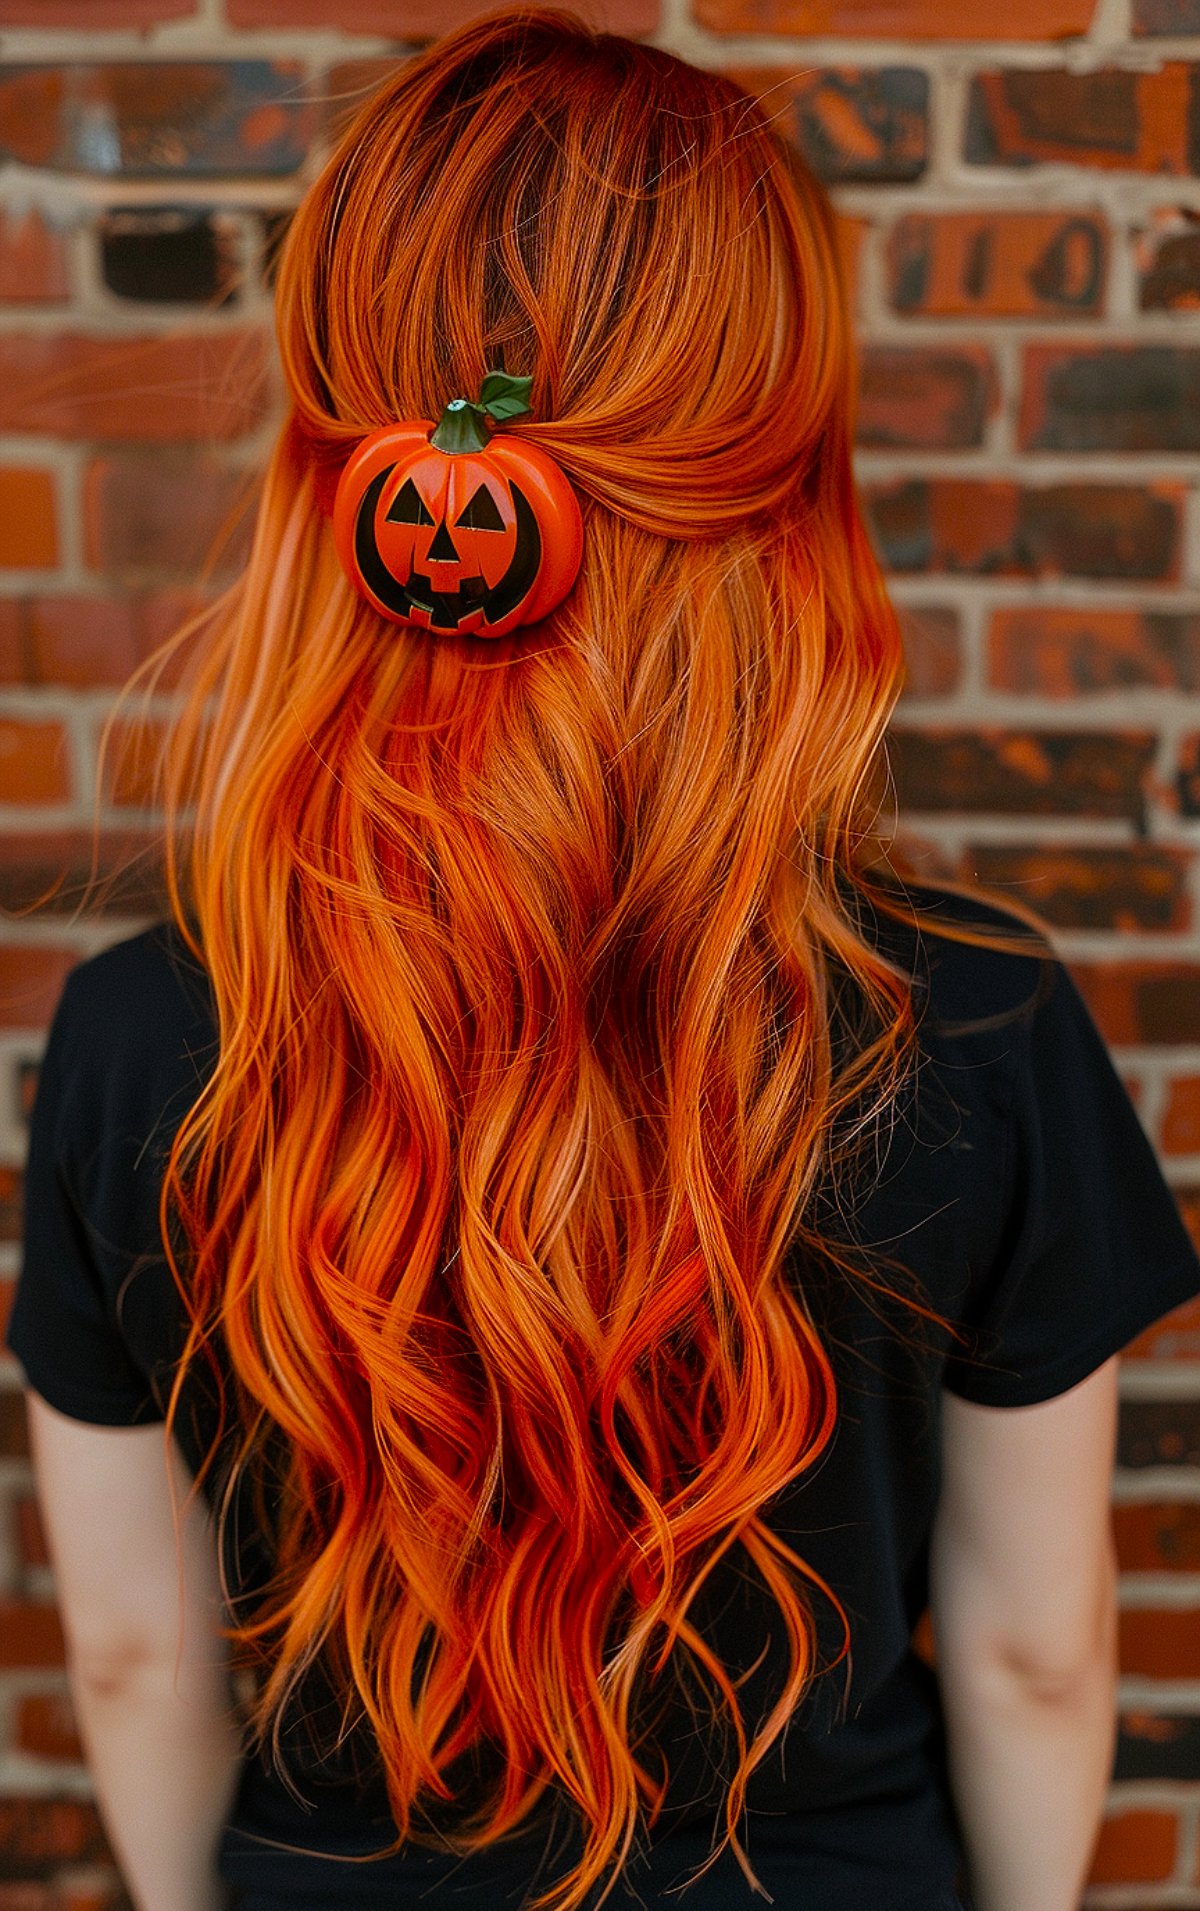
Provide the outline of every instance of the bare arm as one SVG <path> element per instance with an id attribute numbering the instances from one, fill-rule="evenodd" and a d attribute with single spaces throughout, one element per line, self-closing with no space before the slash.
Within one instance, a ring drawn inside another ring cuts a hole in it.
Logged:
<path id="1" fill-rule="evenodd" d="M 1116 1724 L 1116 1565 L 1111 1522 L 1111 1481 L 1115 1444 L 1118 1359 L 1114 1357 L 1066 1393 L 1025 1408 L 988 1408 L 943 1393 L 943 1485 L 931 1546 L 931 1615 L 948 1738 L 950 1777 L 964 1832 L 975 1911 L 1076 1911 L 1091 1862 L 1112 1770 Z"/>

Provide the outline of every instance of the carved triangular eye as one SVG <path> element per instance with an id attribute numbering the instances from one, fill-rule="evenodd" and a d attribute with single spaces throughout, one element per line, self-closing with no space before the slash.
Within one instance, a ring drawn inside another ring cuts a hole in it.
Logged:
<path id="1" fill-rule="evenodd" d="M 457 522 L 462 527 L 492 531 L 502 531 L 505 527 L 494 498 L 487 487 L 481 484 L 474 493 Z"/>
<path id="2" fill-rule="evenodd" d="M 398 492 L 387 512 L 385 521 L 422 525 L 431 525 L 434 521 L 422 500 L 412 480 L 408 479 Z"/>

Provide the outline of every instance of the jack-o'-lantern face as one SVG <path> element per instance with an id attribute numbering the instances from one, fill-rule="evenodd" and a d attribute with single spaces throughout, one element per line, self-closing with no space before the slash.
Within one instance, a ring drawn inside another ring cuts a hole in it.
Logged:
<path id="1" fill-rule="evenodd" d="M 366 583 L 393 614 L 438 631 L 474 632 L 510 619 L 530 597 L 542 566 L 543 546 L 535 511 L 519 484 L 495 469 L 482 471 L 483 458 L 450 457 L 434 450 L 427 458 L 384 467 L 365 488 L 355 517 L 355 557 Z"/>
<path id="2" fill-rule="evenodd" d="M 408 420 L 378 428 L 362 440 L 343 470 L 332 509 L 338 556 L 348 577 L 382 616 L 428 630 L 492 638 L 544 617 L 569 593 L 581 565 L 583 530 L 578 500 L 561 466 L 538 446 L 515 435 L 491 432 L 487 417 L 509 418 L 526 411 L 530 380 L 493 370 L 483 380 L 478 404 L 452 399 L 435 429 L 427 420 Z"/>

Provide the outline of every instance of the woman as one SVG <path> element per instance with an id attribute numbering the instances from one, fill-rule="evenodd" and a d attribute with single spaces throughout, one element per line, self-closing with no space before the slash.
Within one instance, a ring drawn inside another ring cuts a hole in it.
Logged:
<path id="1" fill-rule="evenodd" d="M 729 82 L 548 11 L 494 14 L 405 64 L 362 109 L 296 215 L 278 275 L 278 325 L 290 410 L 270 461 L 245 575 L 159 656 L 185 666 L 161 766 L 172 915 L 74 969 L 50 1030 L 30 1139 L 25 1257 L 8 1342 L 22 1362 L 77 1708 L 106 1820 L 138 1908 L 633 1904 L 685 1887 L 697 1911 L 766 1899 L 792 1911 L 1071 1911 L 1086 1873 L 1112 1761 L 1114 1596 L 1109 1501 L 1118 1350 L 1200 1286 L 1200 1266 L 1111 1061 L 1038 921 L 961 887 L 907 884 L 879 823 L 902 648 L 851 485 L 851 354 L 828 203 L 756 105 Z M 914 1634 L 930 1606 L 937 1666 Z"/>

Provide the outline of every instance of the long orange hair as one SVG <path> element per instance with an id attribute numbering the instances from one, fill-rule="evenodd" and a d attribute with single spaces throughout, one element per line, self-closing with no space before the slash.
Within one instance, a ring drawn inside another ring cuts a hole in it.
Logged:
<path id="1" fill-rule="evenodd" d="M 370 1724 L 400 1844 L 426 1841 L 429 1801 L 455 1802 L 447 1769 L 474 1746 L 499 1751 L 503 1779 L 454 1835 L 464 1853 L 518 1830 L 551 1787 L 587 1830 L 582 1859 L 535 1903 L 573 1911 L 656 1817 L 667 1783 L 640 1739 L 638 1702 L 680 1651 L 706 1676 L 737 1737 L 723 1839 L 758 1886 L 736 1831 L 747 1783 L 817 1673 L 810 1587 L 837 1596 L 769 1525 L 768 1504 L 827 1448 L 838 1411 L 834 1375 L 797 1270 L 883 1284 L 817 1227 L 812 1199 L 892 1108 L 915 1051 L 911 979 L 865 935 L 857 903 L 904 914 L 878 826 L 888 792 L 884 731 L 904 681 L 901 640 L 851 481 L 853 358 L 827 197 L 751 99 L 728 80 L 550 11 L 526 8 L 473 23 L 402 65 L 358 112 L 297 211 L 278 268 L 277 324 L 290 410 L 268 462 L 245 572 L 152 660 L 155 674 L 191 644 L 159 763 L 172 914 L 214 989 L 220 1057 L 173 1141 L 159 1205 L 164 1244 L 191 1323 L 168 1403 L 168 1437 L 187 1367 L 220 1336 L 235 1384 L 238 1472 L 257 1479 L 274 1571 L 256 1610 L 225 1630 L 256 1678 L 246 1725 L 260 1746 L 315 1659 L 337 1666 L 350 1715 Z M 576 589 L 544 624 L 489 643 L 384 623 L 341 574 L 321 496 L 362 434 L 397 418 L 432 417 L 499 363 L 533 380 L 531 417 L 505 427 L 556 456 L 581 496 L 586 554 Z M 791 1653 L 786 1689 L 751 1740 L 732 1677 L 688 1618 L 700 1586 L 736 1546 L 779 1606 Z M 948 1327 L 916 1293 L 904 1305 Z"/>

